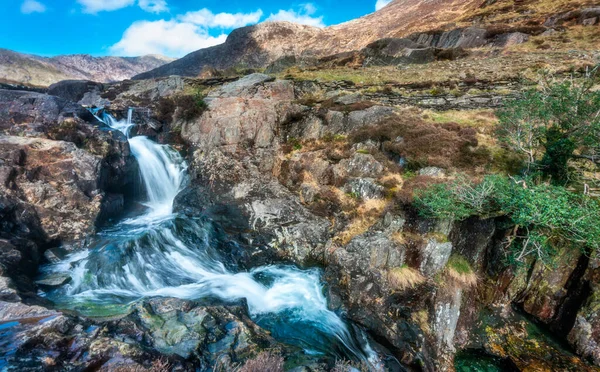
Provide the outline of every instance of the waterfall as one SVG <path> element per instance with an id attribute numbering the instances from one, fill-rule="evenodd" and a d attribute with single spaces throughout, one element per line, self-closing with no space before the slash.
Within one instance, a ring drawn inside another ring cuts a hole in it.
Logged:
<path id="1" fill-rule="evenodd" d="M 185 179 L 186 165 L 181 156 L 169 146 L 160 145 L 144 136 L 129 138 L 132 154 L 136 157 L 147 194 L 142 202 L 148 209 L 138 216 L 126 219 L 115 225 L 100 232 L 93 238 L 85 251 L 75 253 L 61 262 L 44 268 L 49 273 L 68 272 L 72 279 L 70 283 L 44 294 L 59 306 L 85 312 L 96 306 L 129 304 L 143 298 L 156 296 L 195 299 L 215 297 L 229 302 L 246 298 L 250 315 L 259 325 L 268 329 L 281 340 L 304 348 L 307 352 L 325 354 L 336 357 L 349 357 L 376 364 L 376 355 L 368 345 L 361 346 L 338 315 L 328 309 L 318 269 L 301 270 L 292 266 L 274 265 L 255 268 L 247 272 L 238 272 L 233 264 L 225 262 L 216 243 L 220 237 L 210 223 L 173 214 L 173 202 Z M 103 119 L 106 124 L 128 136 L 132 125 L 130 108 L 126 121 L 119 121 L 105 113 Z"/>

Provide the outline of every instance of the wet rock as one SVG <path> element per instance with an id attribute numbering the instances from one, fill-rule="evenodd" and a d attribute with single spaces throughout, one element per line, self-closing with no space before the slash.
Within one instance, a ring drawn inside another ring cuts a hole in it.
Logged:
<path id="1" fill-rule="evenodd" d="M 496 231 L 496 221 L 491 219 L 470 218 L 462 222 L 458 222 L 449 237 L 453 244 L 453 251 L 464 257 L 469 261 L 473 268 L 479 271 L 489 266 L 493 266 L 494 262 L 489 261 L 488 251 L 495 242 L 494 237 Z"/>
<path id="2" fill-rule="evenodd" d="M 351 241 L 344 249 L 340 249 L 334 253 L 337 258 L 336 262 L 350 272 L 360 268 L 365 271 L 369 269 L 387 270 L 396 267 L 400 267 L 404 263 L 405 247 L 395 242 L 384 234 L 371 233 L 359 236 Z"/>
<path id="3" fill-rule="evenodd" d="M 455 352 L 454 345 L 454 341 L 455 333 L 460 314 L 462 295 L 462 290 L 459 288 L 440 288 L 436 298 L 436 302 L 434 308 L 434 317 L 432 323 L 432 328 L 437 344 L 437 348 L 443 356 L 442 358 L 447 360 L 438 360 L 438 363 L 442 365 L 446 364 L 452 359 L 447 357 Z"/>
<path id="4" fill-rule="evenodd" d="M 281 73 L 287 71 L 290 67 L 306 68 L 316 66 L 318 62 L 317 58 L 305 57 L 299 57 L 292 55 L 288 56 L 283 56 L 279 58 L 266 67 L 265 72 L 267 74 L 276 74 Z"/>
<path id="5" fill-rule="evenodd" d="M 51 310 L 38 306 L 30 306 L 20 303 L 0 301 L 0 321 L 4 322 L 8 321 L 12 321 L 24 319 L 35 318 L 45 318 L 59 315 L 59 313 L 55 311 Z"/>
<path id="6" fill-rule="evenodd" d="M 190 301 L 175 299 L 153 299 L 137 304 L 132 314 L 128 318 L 141 326 L 148 335 L 148 341 L 152 347 L 164 354 L 175 354 L 184 358 L 197 357 L 206 365 L 214 366 L 216 362 L 226 356 L 233 363 L 242 361 L 254 355 L 263 349 L 278 346 L 277 342 L 245 316 L 243 307 L 200 306 Z"/>
<path id="7" fill-rule="evenodd" d="M 503 48 L 524 43 L 528 41 L 530 36 L 531 35 L 519 32 L 510 33 L 504 34 L 497 36 L 495 41 L 493 42 L 493 46 Z"/>
<path id="8" fill-rule="evenodd" d="M 0 132 L 6 134 L 36 136 L 46 137 L 61 129 L 79 122 L 95 122 L 94 116 L 82 107 L 70 101 L 57 97 L 31 92 L 0 90 Z"/>
<path id="9" fill-rule="evenodd" d="M 381 39 L 369 45 L 361 52 L 365 57 L 364 65 L 369 66 L 375 65 L 376 66 L 407 64 L 418 64 L 431 62 L 435 60 L 435 52 L 434 48 L 429 48 L 408 39 L 394 38 L 388 39 Z"/>
<path id="10" fill-rule="evenodd" d="M 184 88 L 184 78 L 180 76 L 170 76 L 165 78 L 142 80 L 133 84 L 129 84 L 116 98 L 117 101 L 121 100 L 125 100 L 132 97 L 139 99 L 152 101 L 164 97 L 170 96 L 182 91 Z"/>
<path id="11" fill-rule="evenodd" d="M 0 301 L 13 302 L 19 302 L 21 299 L 18 293 L 12 280 L 12 279 L 2 276 L 0 278 Z"/>
<path id="12" fill-rule="evenodd" d="M 182 123 L 182 138 L 189 143 L 201 146 L 218 146 L 243 145 L 253 147 L 266 148 L 273 145 L 277 126 L 285 122 L 296 115 L 301 109 L 298 105 L 291 104 L 294 97 L 293 85 L 286 81 L 279 81 L 273 82 L 271 76 L 259 74 L 251 74 L 235 82 L 229 83 L 211 92 L 205 100 L 209 106 L 209 110 L 202 115 L 197 121 Z"/>
<path id="13" fill-rule="evenodd" d="M 26 155 L 27 162 L 22 166 L 14 164 L 16 175 L 14 179 L 15 189 L 6 190 L 16 197 L 21 198 L 34 208 L 42 227 L 48 238 L 68 241 L 82 238 L 90 232 L 93 228 L 102 203 L 102 195 L 99 189 L 99 172 L 102 160 L 76 147 L 73 143 L 40 139 L 9 136 L 5 136 L 0 139 L 0 158 L 6 159 L 7 154 L 16 151 L 23 151 Z"/>
<path id="14" fill-rule="evenodd" d="M 200 72 L 198 76 L 198 78 L 202 79 L 206 79 L 217 78 L 222 76 L 221 72 L 215 68 L 207 65 L 205 65 Z"/>
<path id="15" fill-rule="evenodd" d="M 345 105 L 350 105 L 365 101 L 364 100 L 364 96 L 362 94 L 358 93 L 354 93 L 352 94 L 345 94 L 338 97 L 334 99 L 334 103 L 336 104 Z"/>
<path id="16" fill-rule="evenodd" d="M 71 276 L 68 274 L 60 273 L 57 273 L 45 276 L 41 279 L 36 281 L 35 283 L 42 287 L 47 289 L 56 288 L 63 286 L 71 281 Z"/>
<path id="17" fill-rule="evenodd" d="M 600 365 L 600 313 L 598 310 L 600 307 L 600 270 L 600 261 L 597 255 L 593 255 L 590 259 L 588 266 L 582 279 L 582 287 L 580 292 L 581 300 L 581 305 L 577 310 L 572 329 L 568 332 L 567 341 L 574 347 L 578 354 L 592 361 L 596 365 Z M 573 311 L 577 304 L 571 306 L 571 311 Z M 576 292 L 572 288 L 571 292 Z"/>
<path id="18" fill-rule="evenodd" d="M 469 27 L 467 28 L 460 28 L 449 31 L 434 31 L 427 33 L 414 34 L 409 37 L 410 39 L 419 44 L 433 47 L 446 49 L 451 48 L 475 48 L 483 46 L 487 43 L 486 37 L 487 31 L 486 29 L 475 27 Z"/>
<path id="19" fill-rule="evenodd" d="M 593 361 L 594 365 L 600 365 L 600 344 L 598 344 L 598 319 L 593 319 L 591 324 L 584 316 L 578 315 L 574 326 L 567 338 L 569 342 L 575 349 L 578 354 Z"/>
<path id="20" fill-rule="evenodd" d="M 237 81 L 226 84 L 210 93 L 207 99 L 215 98 L 238 97 L 246 98 L 249 97 L 254 97 L 258 87 L 263 84 L 269 82 L 273 82 L 275 79 L 269 75 L 256 73 L 245 76 Z"/>
<path id="21" fill-rule="evenodd" d="M 568 295 L 567 284 L 577 266 L 580 256 L 577 251 L 569 251 L 563 253 L 558 259 L 556 264 L 559 270 L 548 268 L 543 264 L 538 262 L 534 264 L 534 266 L 529 276 L 527 287 L 515 301 L 523 304 L 523 307 L 526 312 L 533 315 L 542 322 L 551 323 L 558 314 L 562 302 Z"/>

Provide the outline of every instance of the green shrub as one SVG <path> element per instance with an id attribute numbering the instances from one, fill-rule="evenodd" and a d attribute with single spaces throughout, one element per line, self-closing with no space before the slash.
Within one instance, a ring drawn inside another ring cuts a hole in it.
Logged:
<path id="1" fill-rule="evenodd" d="M 556 253 L 556 247 L 575 247 L 586 253 L 600 248 L 600 226 L 597 222 L 600 218 L 600 206 L 598 201 L 585 195 L 573 193 L 562 187 L 545 183 L 537 184 L 528 179 L 518 180 L 500 176 L 487 176 L 481 183 L 473 183 L 463 178 L 450 184 L 437 184 L 423 190 L 417 190 L 414 203 L 422 216 L 433 218 L 461 220 L 473 215 L 484 215 L 488 214 L 503 215 L 509 218 L 514 228 L 512 232 L 505 242 L 510 254 L 511 261 L 521 263 L 531 256 L 548 263 Z"/>

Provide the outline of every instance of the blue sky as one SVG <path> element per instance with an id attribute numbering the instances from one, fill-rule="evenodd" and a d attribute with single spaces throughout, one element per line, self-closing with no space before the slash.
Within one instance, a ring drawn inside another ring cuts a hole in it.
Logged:
<path id="1" fill-rule="evenodd" d="M 225 0 L 0 0 L 0 48 L 47 56 L 82 53 L 98 56 L 105 55 L 133 56 L 147 54 L 161 54 L 173 57 L 180 57 L 194 50 L 222 43 L 231 29 L 268 20 L 286 20 L 321 27 L 340 23 L 373 12 L 391 0 L 315 0 L 310 2 L 287 0 L 265 0 L 259 1 Z"/>

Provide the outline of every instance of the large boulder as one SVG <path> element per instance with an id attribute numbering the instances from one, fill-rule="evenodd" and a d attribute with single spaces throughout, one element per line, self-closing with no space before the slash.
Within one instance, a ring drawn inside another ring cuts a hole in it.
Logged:
<path id="1" fill-rule="evenodd" d="M 257 354 L 264 349 L 270 349 L 279 348 L 282 352 L 291 350 L 282 346 L 266 332 L 249 319 L 243 306 L 200 306 L 194 302 L 183 300 L 158 298 L 148 300 L 137 304 L 131 313 L 122 323 L 128 323 L 135 324 L 137 329 L 147 335 L 147 345 L 163 354 L 180 356 L 185 359 L 199 359 L 200 365 L 209 366 L 214 366 L 218 364 L 232 365 L 243 361 Z M 128 327 L 123 327 L 119 325 L 117 329 L 122 328 L 127 334 Z"/>
<path id="2" fill-rule="evenodd" d="M 190 213 L 203 213 L 222 223 L 229 229 L 238 233 L 251 231 L 251 236 L 243 240 L 266 243 L 280 256 L 300 263 L 320 255 L 329 234 L 329 221 L 313 215 L 302 206 L 297 197 L 279 183 L 273 175 L 274 169 L 279 162 L 278 151 L 283 141 L 280 135 L 282 126 L 297 116 L 302 107 L 293 103 L 295 96 L 293 84 L 288 81 L 274 81 L 269 75 L 253 74 L 213 90 L 206 99 L 209 109 L 198 120 L 182 123 L 181 137 L 197 149 L 193 154 L 190 169 L 192 180 L 189 189 L 204 190 L 206 195 L 187 189 L 175 203 L 176 210 L 184 210 Z M 199 197 L 205 207 L 203 211 L 193 211 L 184 204 L 199 204 L 199 200 L 194 202 L 189 197 Z"/>
<path id="3" fill-rule="evenodd" d="M 88 93 L 102 91 L 104 88 L 103 84 L 85 80 L 65 80 L 51 85 L 48 89 L 48 94 L 50 95 L 59 97 L 72 102 L 80 102 Z"/>

